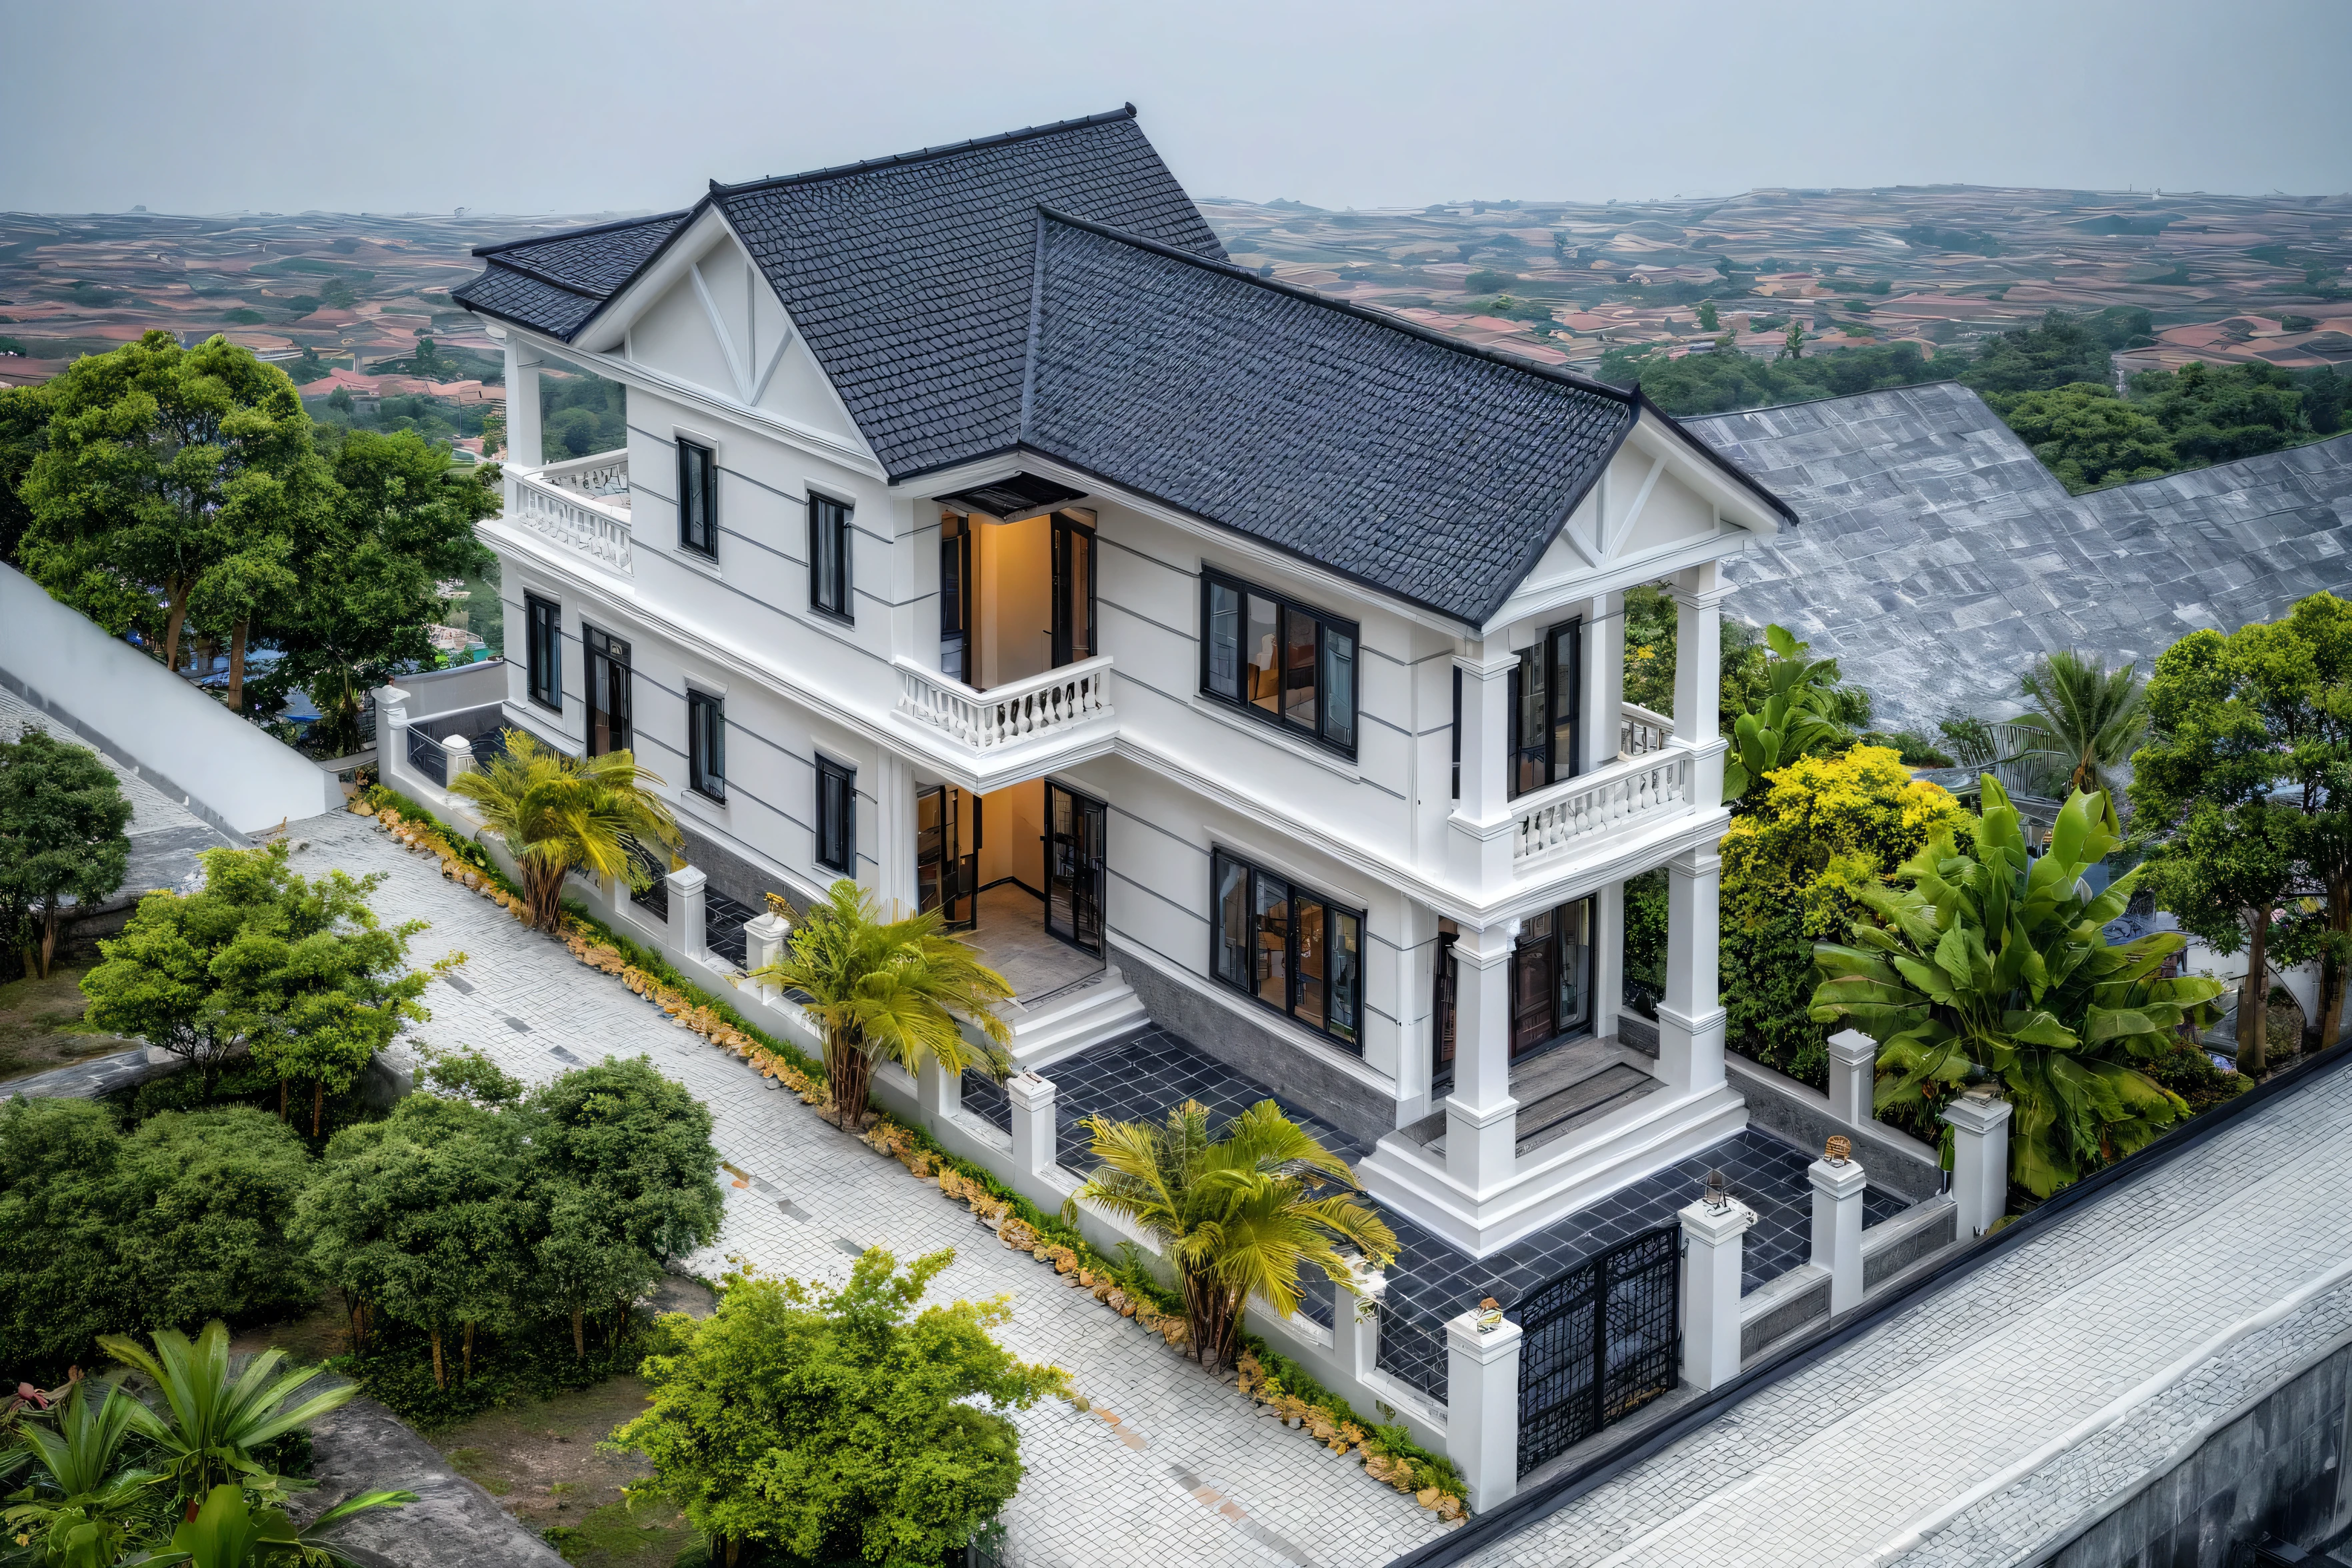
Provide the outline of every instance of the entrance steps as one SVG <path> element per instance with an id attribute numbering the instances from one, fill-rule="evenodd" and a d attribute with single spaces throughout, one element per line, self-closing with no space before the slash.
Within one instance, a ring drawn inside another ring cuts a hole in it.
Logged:
<path id="1" fill-rule="evenodd" d="M 1116 965 L 1107 965 L 1096 974 L 1032 1001 L 1015 1001 L 1012 1009 L 1013 1038 L 1009 1047 L 1015 1069 L 1040 1068 L 1148 1024 L 1150 1019 L 1139 997 Z"/>

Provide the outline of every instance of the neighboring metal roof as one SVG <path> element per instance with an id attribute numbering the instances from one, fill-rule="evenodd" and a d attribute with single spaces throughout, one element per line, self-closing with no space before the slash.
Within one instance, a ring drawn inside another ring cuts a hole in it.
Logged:
<path id="1" fill-rule="evenodd" d="M 2349 437 L 2073 498 L 1973 392 L 1948 383 L 1689 420 L 1685 427 L 1794 504 L 1804 523 L 1724 563 L 1736 592 L 1727 607 L 1748 622 L 1782 624 L 1874 693 L 1882 724 L 1925 723 L 1955 708 L 1993 718 L 2020 710 L 2019 679 L 2038 653 L 2070 647 L 2149 668 L 2158 654 L 2189 631 L 2275 618 L 2301 596 L 2352 584 L 2352 440 Z"/>
<path id="2" fill-rule="evenodd" d="M 1638 418 L 1628 394 L 1486 353 L 1212 260 L 1051 216 L 1038 221 L 1036 345 L 1020 438 L 1023 447 L 1333 568 L 1394 595 L 1482 625 L 1525 575 Z"/>

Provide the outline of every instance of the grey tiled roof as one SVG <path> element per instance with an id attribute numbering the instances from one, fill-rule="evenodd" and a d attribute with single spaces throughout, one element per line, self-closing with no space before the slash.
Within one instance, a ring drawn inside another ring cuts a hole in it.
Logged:
<path id="1" fill-rule="evenodd" d="M 1046 217 L 1040 223 L 1040 302 L 1024 447 L 1351 574 L 1396 595 L 1481 624 L 1524 575 L 1638 416 L 1625 394 L 1483 354 L 1223 266 Z"/>
<path id="2" fill-rule="evenodd" d="M 1727 607 L 1749 623 L 1782 623 L 1874 692 L 1881 722 L 1927 722 L 1953 707 L 1996 718 L 2020 710 L 2019 678 L 2037 653 L 2069 647 L 2148 667 L 2164 647 L 2190 631 L 2273 618 L 2306 594 L 2352 584 L 2352 437 L 2073 498 L 1972 391 L 1941 384 L 1686 421 L 1685 427 L 1795 505 L 1803 524 L 1726 563 L 1737 591 Z"/>
<path id="3" fill-rule="evenodd" d="M 483 274 L 453 293 L 457 301 L 488 313 L 568 338 L 683 225 L 691 212 L 682 211 L 476 249 L 487 263 Z"/>

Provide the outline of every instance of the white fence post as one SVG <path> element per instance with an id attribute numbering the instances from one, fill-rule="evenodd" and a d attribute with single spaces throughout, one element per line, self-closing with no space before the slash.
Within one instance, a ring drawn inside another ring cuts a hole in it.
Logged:
<path id="1" fill-rule="evenodd" d="M 1058 1164 L 1055 1085 L 1030 1068 L 1009 1078 L 1004 1086 L 1011 1110 L 1011 1132 L 1015 1170 L 1028 1174 L 1049 1174 Z"/>
<path id="2" fill-rule="evenodd" d="M 1811 1262 L 1828 1270 L 1831 1278 L 1830 1312 L 1833 1317 L 1860 1303 L 1865 1285 L 1861 1245 L 1867 1179 L 1862 1164 L 1849 1156 L 1843 1138 L 1832 1139 L 1828 1154 L 1809 1165 L 1808 1175 L 1813 1190 Z"/>
<path id="3" fill-rule="evenodd" d="M 952 1116 L 961 1106 L 961 1074 L 947 1071 L 935 1056 L 927 1056 L 920 1064 L 917 1077 L 918 1106 L 926 1118 L 937 1120 Z"/>
<path id="4" fill-rule="evenodd" d="M 688 866 L 667 873 L 668 938 L 673 946 L 689 961 L 699 963 L 706 957 L 705 894 L 708 875 L 698 868 Z"/>
<path id="5" fill-rule="evenodd" d="M 1958 1210 L 1958 1236 L 1965 1240 L 1981 1236 L 2006 1212 L 2009 1124 L 2013 1107 L 1989 1087 L 1981 1086 L 1964 1092 L 1947 1106 L 1943 1118 L 1954 1131 L 1953 1194 Z"/>
<path id="6" fill-rule="evenodd" d="M 470 740 L 465 737 L 450 736 L 443 739 L 440 743 L 445 756 L 445 773 L 447 784 L 454 784 L 462 774 L 474 769 L 475 763 Z"/>
<path id="7" fill-rule="evenodd" d="M 1874 1071 L 1878 1045 L 1858 1030 L 1845 1029 L 1831 1036 L 1826 1044 L 1830 1060 L 1828 1090 L 1832 1117 L 1848 1126 L 1864 1127 L 1874 1121 Z"/>
<path id="8" fill-rule="evenodd" d="M 1717 1208 L 1704 1197 L 1678 1212 L 1685 1242 L 1682 1279 L 1684 1321 L 1683 1379 L 1702 1391 L 1717 1388 L 1738 1374 L 1741 1360 L 1740 1299 L 1745 1233 L 1756 1219 L 1755 1212 L 1733 1198 Z"/>
<path id="9" fill-rule="evenodd" d="M 1498 1506 L 1516 1493 L 1518 1469 L 1518 1410 L 1522 1331 L 1490 1308 L 1465 1312 L 1446 1322 L 1449 1370 L 1446 1432 L 1448 1454 L 1467 1481 L 1470 1505 L 1480 1511 Z"/>
<path id="10" fill-rule="evenodd" d="M 1387 1285 L 1383 1271 L 1370 1260 L 1358 1257 L 1350 1267 L 1357 1295 L 1335 1288 L 1333 1320 L 1335 1358 L 1342 1369 L 1360 1384 L 1376 1367 L 1380 1332 L 1379 1313 Z"/>
<path id="11" fill-rule="evenodd" d="M 772 910 L 746 922 L 747 969 L 754 973 L 780 961 L 789 931 L 789 923 Z M 761 1001 L 772 1001 L 780 993 L 777 987 L 763 983 L 755 989 Z"/>

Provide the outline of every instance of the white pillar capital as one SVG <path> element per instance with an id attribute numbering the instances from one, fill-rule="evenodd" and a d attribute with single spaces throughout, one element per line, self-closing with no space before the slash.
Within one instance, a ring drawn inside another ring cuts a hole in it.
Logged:
<path id="1" fill-rule="evenodd" d="M 1380 1307 L 1388 1286 L 1383 1270 L 1369 1259 L 1359 1256 L 1350 1261 L 1349 1275 L 1355 1292 L 1337 1291 L 1334 1303 L 1334 1350 L 1339 1364 L 1360 1382 L 1376 1368 L 1380 1330 Z"/>
<path id="2" fill-rule="evenodd" d="M 2007 1210 L 2009 1125 L 2013 1107 L 1988 1085 L 1971 1089 L 1947 1104 L 1942 1117 L 1953 1131 L 1952 1193 L 1958 1207 L 1958 1236 L 1964 1240 L 1982 1236 Z"/>
<path id="3" fill-rule="evenodd" d="M 1011 1109 L 1010 1126 L 1015 1170 L 1033 1175 L 1052 1172 L 1058 1163 L 1055 1104 L 1056 1086 L 1032 1069 L 1026 1069 L 1007 1079 L 1004 1088 Z"/>
<path id="4" fill-rule="evenodd" d="M 475 763 L 470 740 L 465 737 L 450 736 L 443 739 L 440 743 L 444 752 L 446 783 L 454 784 L 458 777 L 475 768 Z"/>
<path id="5" fill-rule="evenodd" d="M 1831 1313 L 1838 1316 L 1861 1302 L 1864 1289 L 1864 1263 L 1861 1247 L 1867 1179 L 1862 1164 L 1849 1156 L 1842 1159 L 1821 1158 L 1807 1168 L 1813 1193 L 1811 1262 L 1828 1270 L 1831 1278 Z"/>
<path id="6" fill-rule="evenodd" d="M 1857 1029 L 1847 1028 L 1830 1036 L 1826 1044 L 1830 1065 L 1828 1090 L 1832 1117 L 1847 1126 L 1862 1127 L 1874 1121 L 1874 1074 L 1878 1046 Z"/>
<path id="7" fill-rule="evenodd" d="M 747 922 L 744 928 L 747 952 L 747 969 L 754 973 L 781 961 L 789 937 L 789 922 L 771 910 Z M 772 984 L 761 984 L 757 993 L 762 1001 L 771 1001 L 781 993 Z"/>
<path id="8" fill-rule="evenodd" d="M 1447 1321 L 1448 1367 L 1447 1454 L 1466 1479 L 1472 1496 L 1466 1500 L 1475 1510 L 1490 1510 L 1511 1498 L 1517 1487 L 1519 1376 L 1523 1333 L 1518 1325 L 1498 1317 L 1487 1322 L 1485 1311 L 1472 1310 Z"/>
<path id="9" fill-rule="evenodd" d="M 706 956 L 705 897 L 707 873 L 690 865 L 667 873 L 669 943 L 690 961 L 698 962 Z"/>
<path id="10" fill-rule="evenodd" d="M 1677 1216 L 1685 1239 L 1682 1276 L 1684 1330 L 1683 1378 L 1703 1391 L 1718 1387 L 1738 1374 L 1741 1360 L 1739 1308 L 1745 1234 L 1757 1219 L 1756 1212 L 1734 1199 L 1718 1210 L 1703 1198 L 1680 1210 Z"/>

